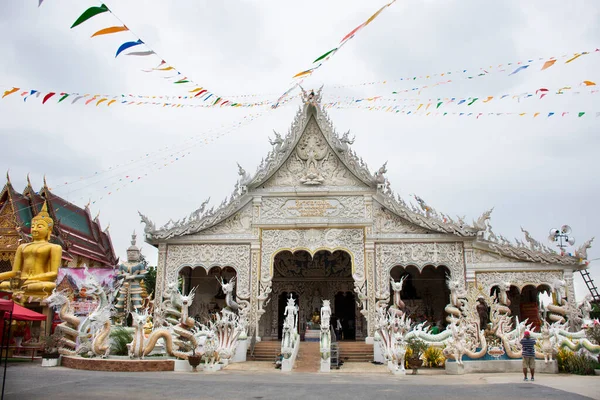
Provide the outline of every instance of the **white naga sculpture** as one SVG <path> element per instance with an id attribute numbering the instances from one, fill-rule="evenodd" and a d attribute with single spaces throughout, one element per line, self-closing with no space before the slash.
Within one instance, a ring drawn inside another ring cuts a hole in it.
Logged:
<path id="1" fill-rule="evenodd" d="M 566 321 L 565 316 L 567 313 L 567 302 L 565 296 L 565 291 L 564 291 L 566 283 L 562 280 L 555 280 L 553 283 L 553 287 L 555 298 L 555 304 L 548 304 L 547 308 L 550 313 L 548 317 L 552 322 L 556 322 L 563 323 Z"/>
<path id="2" fill-rule="evenodd" d="M 593 299 L 591 294 L 588 293 L 578 305 L 578 308 L 581 314 L 582 319 L 584 324 L 590 324 L 592 321 L 590 316 L 591 310 L 592 312 L 592 307 L 591 303 Z"/>
<path id="3" fill-rule="evenodd" d="M 407 276 L 403 276 L 397 283 L 394 279 L 390 277 L 390 281 L 393 292 L 393 303 L 390 308 L 396 315 L 400 316 L 404 315 L 405 311 L 405 305 L 401 298 L 401 293 L 404 282 Z"/>
<path id="4" fill-rule="evenodd" d="M 367 306 L 368 298 L 367 293 L 366 282 L 365 282 L 360 285 L 359 285 L 355 283 L 354 290 L 354 291 L 357 295 L 358 301 L 357 299 L 357 304 L 360 310 L 360 313 L 365 317 L 368 313 Z"/>
<path id="5" fill-rule="evenodd" d="M 80 318 L 75 315 L 65 291 L 60 291 L 55 288 L 52 294 L 43 301 L 51 308 L 59 308 L 59 316 L 62 322 L 56 327 L 56 331 L 60 336 L 59 353 L 62 355 L 76 355 L 76 342 L 78 335 L 78 330 L 80 323 Z"/>
<path id="6" fill-rule="evenodd" d="M 380 307 L 377 310 L 376 323 L 376 330 L 381 340 L 380 341 L 381 350 L 391 372 L 405 374 L 405 368 L 404 363 L 407 345 L 406 340 L 406 336 L 410 329 L 411 321 L 404 313 L 400 317 L 392 305 L 390 308 Z"/>
<path id="7" fill-rule="evenodd" d="M 141 359 L 150 354 L 157 344 L 158 339 L 164 338 L 167 354 L 181 358 L 185 358 L 178 352 L 173 350 L 173 339 L 170 331 L 164 328 L 160 328 L 152 331 L 147 339 L 144 334 L 144 325 L 146 324 L 148 317 L 147 310 L 143 310 L 140 312 L 132 312 L 134 331 L 133 340 L 129 347 L 129 357 Z"/>
<path id="8" fill-rule="evenodd" d="M 466 301 L 467 293 L 463 288 L 460 279 L 452 280 L 450 276 L 448 275 L 446 280 L 448 288 L 450 289 L 450 302 L 445 308 L 445 312 L 449 315 L 445 318 L 447 322 L 450 323 L 452 317 L 457 318 L 461 318 L 461 309 L 466 305 Z"/>

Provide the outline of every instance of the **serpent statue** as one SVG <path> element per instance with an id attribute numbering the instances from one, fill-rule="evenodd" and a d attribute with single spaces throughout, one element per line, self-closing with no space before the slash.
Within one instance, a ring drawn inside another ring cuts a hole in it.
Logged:
<path id="1" fill-rule="evenodd" d="M 556 304 L 548 304 L 546 309 L 550 312 L 548 318 L 553 322 L 558 322 L 562 324 L 566 322 L 565 316 L 567 313 L 567 303 L 565 297 L 564 289 L 566 285 L 564 281 L 560 280 L 555 280 L 553 283 L 553 287 L 555 294 L 555 300 Z"/>
<path id="2" fill-rule="evenodd" d="M 110 309 L 104 309 L 102 310 L 93 312 L 88 318 L 90 319 L 92 328 L 95 332 L 95 333 L 92 339 L 91 349 L 93 356 L 99 356 L 103 358 L 107 358 L 111 349 L 110 341 L 111 321 Z"/>
<path id="3" fill-rule="evenodd" d="M 80 323 L 80 319 L 75 315 L 65 291 L 54 289 L 51 295 L 44 300 L 45 304 L 52 308 L 59 307 L 59 317 L 63 322 L 56 326 L 56 331 L 62 336 L 60 342 L 59 353 L 62 355 L 76 355 L 76 339 L 78 335 L 78 330 Z"/>
<path id="4" fill-rule="evenodd" d="M 130 344 L 129 357 L 142 359 L 149 354 L 150 354 L 155 347 L 159 339 L 164 339 L 167 354 L 180 358 L 187 359 L 187 355 L 180 354 L 176 351 L 173 350 L 173 341 L 171 333 L 168 329 L 160 328 L 151 332 L 147 339 L 144 334 L 144 325 L 146 324 L 148 317 L 147 311 L 144 310 L 140 312 L 132 312 L 133 324 L 135 330 L 132 343 Z"/>
<path id="5" fill-rule="evenodd" d="M 461 309 L 465 306 L 466 302 L 465 298 L 467 295 L 463 288 L 460 280 L 453 280 L 447 275 L 447 285 L 450 290 L 450 303 L 445 307 L 445 311 L 448 315 L 445 320 L 450 324 L 452 317 L 457 318 L 461 318 Z"/>

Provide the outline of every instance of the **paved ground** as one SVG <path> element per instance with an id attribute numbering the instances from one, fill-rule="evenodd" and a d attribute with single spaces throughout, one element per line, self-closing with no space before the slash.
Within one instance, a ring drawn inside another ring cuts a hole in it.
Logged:
<path id="1" fill-rule="evenodd" d="M 523 382 L 520 374 L 477 374 L 458 376 L 435 374 L 408 375 L 400 378 L 384 373 L 373 372 L 362 375 L 357 372 L 333 372 L 329 374 L 307 373 L 284 373 L 275 370 L 246 372 L 237 370 L 225 370 L 215 373 L 119 373 L 70 370 L 62 367 L 43 368 L 36 364 L 9 364 L 5 396 L 6 400 L 49 399 L 142 399 L 304 399 L 308 398 L 333 400 L 340 399 L 407 399 L 411 398 L 468 399 L 579 399 L 600 398 L 600 376 L 583 377 L 566 375 L 539 375 L 535 383 Z"/>

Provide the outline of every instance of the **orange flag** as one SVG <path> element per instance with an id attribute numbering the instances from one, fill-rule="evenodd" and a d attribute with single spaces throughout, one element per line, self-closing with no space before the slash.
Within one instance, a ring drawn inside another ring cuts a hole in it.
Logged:
<path id="1" fill-rule="evenodd" d="M 557 61 L 555 58 L 554 60 L 550 60 L 545 62 L 541 70 L 544 70 L 552 66 Z"/>
<path id="2" fill-rule="evenodd" d="M 98 31 L 94 33 L 91 37 L 95 37 L 97 36 L 115 33 L 124 31 L 128 31 L 128 28 L 125 26 L 112 26 L 114 27 L 105 28 Z"/>
<path id="3" fill-rule="evenodd" d="M 596 85 L 596 83 L 591 81 L 586 80 L 582 82 L 587 86 L 592 86 Z"/>
<path id="4" fill-rule="evenodd" d="M 3 98 L 18 91 L 20 89 L 16 87 L 12 87 L 14 88 L 6 91 L 5 91 L 2 97 Z"/>

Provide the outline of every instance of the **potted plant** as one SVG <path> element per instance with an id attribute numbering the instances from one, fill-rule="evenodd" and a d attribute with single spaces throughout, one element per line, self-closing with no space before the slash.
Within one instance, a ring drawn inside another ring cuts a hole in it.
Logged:
<path id="1" fill-rule="evenodd" d="M 193 372 L 197 372 L 197 366 L 201 363 L 202 357 L 201 355 L 196 355 L 195 351 L 193 351 L 192 355 L 188 356 L 188 362 L 192 368 L 192 369 Z"/>
<path id="2" fill-rule="evenodd" d="M 410 351 L 410 355 L 407 359 L 408 368 L 411 368 L 413 371 L 413 375 L 417 373 L 419 368 L 423 365 L 423 360 L 420 358 L 427 349 L 428 345 L 423 341 L 415 337 L 412 337 L 407 340 L 407 346 Z"/>
<path id="3" fill-rule="evenodd" d="M 42 366 L 46 366 L 50 367 L 58 365 L 58 360 L 60 356 L 58 349 L 60 342 L 60 337 L 56 332 L 54 334 L 44 337 L 44 343 L 42 355 Z"/>

